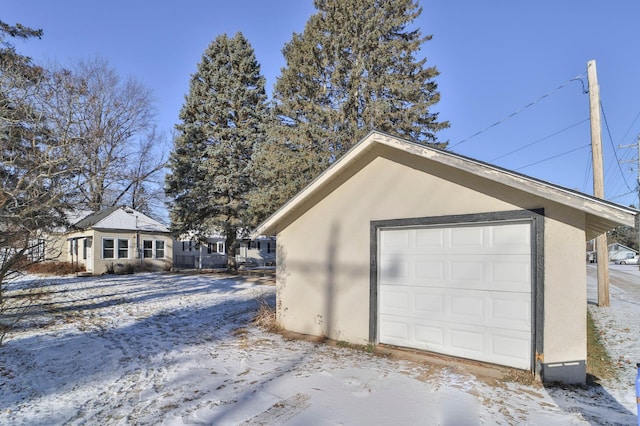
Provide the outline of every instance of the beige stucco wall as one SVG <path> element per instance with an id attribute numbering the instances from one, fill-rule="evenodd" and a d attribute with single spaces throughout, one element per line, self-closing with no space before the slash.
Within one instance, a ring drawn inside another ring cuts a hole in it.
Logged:
<path id="1" fill-rule="evenodd" d="M 544 363 L 552 363 L 582 360 L 586 360 L 586 319 L 587 311 L 586 270 L 584 252 L 586 238 L 584 230 L 585 222 L 585 215 L 568 208 L 556 205 L 548 205 L 545 210 L 545 267 L 544 308 L 545 312 L 544 325 Z"/>
<path id="2" fill-rule="evenodd" d="M 339 186 L 330 188 L 309 204 L 313 206 L 278 234 L 277 315 L 279 323 L 288 330 L 361 344 L 369 343 L 370 261 L 370 222 L 376 220 L 484 213 L 532 208 L 545 208 L 545 310 L 544 329 L 545 362 L 584 360 L 586 356 L 586 337 L 584 328 L 586 319 L 586 275 L 583 256 L 584 240 L 584 215 L 494 182 L 480 179 L 456 170 L 399 153 L 389 152 L 389 158 L 363 159 L 360 164 L 364 166 Z M 358 170 L 358 164 L 349 170 Z"/>

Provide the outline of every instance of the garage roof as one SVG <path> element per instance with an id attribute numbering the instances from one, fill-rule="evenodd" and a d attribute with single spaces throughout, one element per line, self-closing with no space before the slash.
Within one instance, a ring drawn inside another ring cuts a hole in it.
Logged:
<path id="1" fill-rule="evenodd" d="M 626 207 L 570 189 L 454 153 L 429 147 L 373 130 L 342 157 L 255 229 L 252 236 L 274 235 L 283 229 L 322 197 L 327 188 L 334 185 L 336 180 L 348 178 L 351 174 L 345 172 L 363 159 L 376 157 L 376 153 L 381 153 L 388 149 L 400 151 L 430 161 L 458 169 L 479 177 L 507 185 L 533 195 L 582 211 L 587 214 L 586 228 L 587 239 L 591 239 L 620 225 L 635 226 L 635 217 L 639 212 L 634 209 Z"/>

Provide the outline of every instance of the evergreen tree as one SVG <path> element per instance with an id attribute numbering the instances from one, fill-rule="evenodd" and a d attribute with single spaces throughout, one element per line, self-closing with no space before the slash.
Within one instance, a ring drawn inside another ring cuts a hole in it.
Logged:
<path id="1" fill-rule="evenodd" d="M 233 258 L 237 233 L 247 227 L 247 194 L 251 188 L 250 167 L 254 145 L 264 138 L 264 129 L 268 114 L 267 101 L 264 87 L 265 83 L 253 50 L 249 43 L 240 32 L 231 38 L 221 34 L 207 48 L 190 83 L 190 89 L 180 114 L 181 123 L 176 126 L 178 132 L 169 161 L 171 172 L 166 179 L 166 193 L 171 201 L 169 205 L 173 233 L 177 235 L 188 233 L 200 238 L 217 231 L 225 232 L 230 263 Z"/>
<path id="2" fill-rule="evenodd" d="M 265 210 L 273 210 L 293 195 L 370 131 L 374 129 L 444 149 L 447 143 L 439 143 L 436 138 L 436 132 L 448 126 L 448 122 L 438 122 L 438 114 L 430 110 L 440 99 L 434 79 L 438 74 L 436 67 L 426 67 L 426 58 L 417 59 L 422 44 L 431 36 L 422 36 L 419 29 L 409 29 L 410 24 L 423 12 L 415 0 L 314 0 L 317 13 L 310 17 L 302 34 L 294 34 L 292 40 L 283 49 L 286 65 L 276 83 L 273 96 L 275 104 L 274 111 L 282 124 L 271 128 L 271 145 L 262 150 L 256 163 L 275 179 L 288 176 L 290 180 L 283 182 L 284 186 L 267 185 L 262 194 Z M 268 207 L 269 199 L 275 204 Z"/>
<path id="3" fill-rule="evenodd" d="M 5 310 L 3 297 L 7 281 L 21 269 L 30 263 L 46 259 L 44 255 L 55 256 L 54 249 L 45 239 L 49 233 L 66 224 L 65 211 L 69 206 L 66 197 L 71 188 L 75 170 L 69 155 L 70 147 L 66 141 L 56 138 L 50 127 L 43 105 L 51 92 L 46 70 L 34 64 L 31 59 L 17 52 L 9 38 L 29 39 L 42 36 L 42 31 L 29 28 L 19 24 L 10 25 L 0 21 L 0 313 Z M 0 343 L 2 339 L 3 327 L 0 327 Z"/>

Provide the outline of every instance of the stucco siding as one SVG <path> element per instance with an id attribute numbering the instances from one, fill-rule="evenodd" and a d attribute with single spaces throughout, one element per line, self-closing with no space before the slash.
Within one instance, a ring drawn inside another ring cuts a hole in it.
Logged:
<path id="1" fill-rule="evenodd" d="M 587 301 L 586 282 L 587 278 L 583 251 L 579 250 L 585 243 L 585 215 L 568 208 L 557 205 L 551 205 L 546 208 L 545 231 L 545 273 L 544 363 L 586 360 L 586 311 Z"/>

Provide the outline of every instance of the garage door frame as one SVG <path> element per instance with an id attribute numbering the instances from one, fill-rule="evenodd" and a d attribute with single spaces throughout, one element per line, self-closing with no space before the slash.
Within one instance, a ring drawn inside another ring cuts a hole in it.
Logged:
<path id="1" fill-rule="evenodd" d="M 379 255 L 378 241 L 381 230 L 406 227 L 437 226 L 449 226 L 481 224 L 497 224 L 518 221 L 531 221 L 531 301 L 532 305 L 531 310 L 532 338 L 531 369 L 539 373 L 540 365 L 536 362 L 538 355 L 543 353 L 544 303 L 544 209 L 533 209 L 471 214 L 378 220 L 370 222 L 370 304 L 369 327 L 369 342 L 374 345 L 379 344 L 378 327 L 378 307 L 379 279 L 378 275 Z"/>

